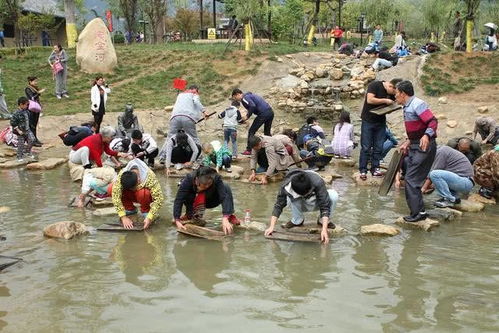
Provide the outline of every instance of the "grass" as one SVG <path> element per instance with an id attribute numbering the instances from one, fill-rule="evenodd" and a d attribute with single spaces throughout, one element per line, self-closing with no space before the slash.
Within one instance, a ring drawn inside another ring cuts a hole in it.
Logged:
<path id="1" fill-rule="evenodd" d="M 165 106 L 173 104 L 177 93 L 172 87 L 173 78 L 182 77 L 190 84 L 200 85 L 202 102 L 206 105 L 215 104 L 227 99 L 232 89 L 240 84 L 243 79 L 256 74 L 264 60 L 277 60 L 278 55 L 307 51 L 325 51 L 330 49 L 326 44 L 311 48 L 283 43 L 270 45 L 256 46 L 253 51 L 247 53 L 233 46 L 224 54 L 225 44 L 207 44 L 174 43 L 166 45 L 146 45 L 116 46 L 119 65 L 112 74 L 104 75 L 112 90 L 108 102 L 108 111 L 112 112 L 121 111 L 126 103 L 132 102 L 136 109 L 161 109 Z M 10 49 L 1 49 L 0 54 L 4 55 L 0 62 L 3 73 L 3 84 L 7 103 L 11 110 L 15 109 L 17 98 L 24 95 L 27 76 L 38 76 L 39 88 L 46 88 L 45 94 L 40 98 L 46 115 L 64 115 L 90 111 L 90 91 L 91 83 L 96 75 L 80 72 L 75 60 L 75 50 L 68 50 L 69 60 L 68 89 L 71 99 L 57 100 L 54 94 L 54 83 L 47 59 L 51 51 L 51 48 L 35 47 L 27 50 L 25 54 L 17 55 Z"/>
<path id="2" fill-rule="evenodd" d="M 449 52 L 445 53 L 438 53 L 429 57 L 423 68 L 424 74 L 420 77 L 426 94 L 432 96 L 438 96 L 449 93 L 461 93 L 469 91 L 482 84 L 499 84 L 499 58 L 495 53 L 481 52 L 476 52 L 469 54 L 458 52 Z"/>

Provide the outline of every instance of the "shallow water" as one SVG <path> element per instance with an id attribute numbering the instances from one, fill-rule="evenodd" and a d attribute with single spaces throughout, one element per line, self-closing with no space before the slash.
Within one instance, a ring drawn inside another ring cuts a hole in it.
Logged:
<path id="1" fill-rule="evenodd" d="M 0 172 L 0 205 L 10 207 L 11 211 L 0 216 L 1 233 L 8 239 L 0 243 L 1 254 L 22 257 L 25 261 L 0 272 L 0 329 L 6 332 L 116 332 L 129 331 L 152 332 L 279 332 L 291 330 L 309 332 L 394 332 L 409 331 L 466 332 L 499 330 L 499 247 L 498 238 L 499 208 L 488 206 L 484 212 L 469 215 L 453 222 L 445 223 L 430 233 L 417 230 L 406 230 L 393 238 L 359 237 L 353 234 L 364 224 L 390 222 L 407 211 L 403 193 L 392 192 L 388 197 L 379 197 L 374 189 L 356 187 L 348 177 L 333 183 L 340 194 L 340 201 L 333 219 L 352 233 L 340 238 L 333 238 L 329 246 L 268 241 L 259 233 L 238 231 L 233 240 L 226 243 L 187 238 L 177 234 L 169 222 L 177 181 L 160 178 L 167 200 L 162 210 L 162 222 L 146 233 L 112 233 L 100 232 L 68 241 L 45 239 L 40 231 L 49 223 L 65 220 L 79 221 L 96 227 L 114 219 L 92 217 L 90 212 L 66 208 L 67 201 L 78 191 L 77 185 L 70 182 L 67 168 L 40 173 L 12 170 Z M 266 223 L 271 212 L 278 184 L 263 187 L 232 182 L 237 209 L 241 217 L 245 208 L 251 209 L 253 220 Z M 219 210 L 208 213 L 219 224 Z M 286 210 L 281 222 L 290 216 Z M 342 170 L 347 176 L 351 170 Z"/>

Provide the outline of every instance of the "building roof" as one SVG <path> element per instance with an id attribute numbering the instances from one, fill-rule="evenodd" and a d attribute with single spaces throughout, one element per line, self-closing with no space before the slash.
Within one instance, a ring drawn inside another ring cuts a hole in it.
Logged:
<path id="1" fill-rule="evenodd" d="M 44 14 L 50 13 L 58 17 L 65 17 L 64 13 L 60 8 L 57 0 L 24 0 L 21 4 L 23 10 L 35 13 Z"/>

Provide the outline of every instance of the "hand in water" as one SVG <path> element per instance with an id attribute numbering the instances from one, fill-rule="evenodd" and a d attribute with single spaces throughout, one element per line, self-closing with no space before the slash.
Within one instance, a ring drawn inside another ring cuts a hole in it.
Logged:
<path id="1" fill-rule="evenodd" d="M 149 229 L 147 228 L 151 225 L 152 221 L 151 219 L 147 218 L 144 220 L 144 229 Z"/>
<path id="2" fill-rule="evenodd" d="M 177 220 L 176 222 L 175 220 L 175 222 L 177 229 L 184 230 L 186 230 L 186 228 L 181 222 Z"/>
<path id="3" fill-rule="evenodd" d="M 266 176 L 263 176 L 261 182 L 262 185 L 266 185 L 268 184 L 268 180 Z"/>
<path id="4" fill-rule="evenodd" d="M 255 181 L 256 177 L 255 171 L 254 173 L 253 171 L 251 175 L 250 175 L 248 179 L 250 182 Z"/>
<path id="5" fill-rule="evenodd" d="M 274 228 L 272 227 L 267 228 L 264 232 L 265 237 L 266 236 L 270 236 L 273 232 L 275 230 L 273 230 Z"/>
<path id="6" fill-rule="evenodd" d="M 226 235 L 231 234 L 233 230 L 233 228 L 229 221 L 227 217 L 223 217 L 222 220 L 222 228 L 225 234 Z"/>
<path id="7" fill-rule="evenodd" d="M 126 216 L 121 218 L 121 221 L 125 229 L 132 229 L 133 227 L 133 222 L 130 218 Z"/>
<path id="8" fill-rule="evenodd" d="M 329 241 L 329 237 L 328 230 L 323 228 L 321 232 L 321 242 L 324 242 L 322 243 L 327 244 Z"/>

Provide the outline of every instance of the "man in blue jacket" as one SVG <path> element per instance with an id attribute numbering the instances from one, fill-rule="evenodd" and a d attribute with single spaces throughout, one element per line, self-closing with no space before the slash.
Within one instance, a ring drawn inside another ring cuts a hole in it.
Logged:
<path id="1" fill-rule="evenodd" d="M 239 89 L 237 88 L 232 91 L 232 98 L 242 103 L 242 105 L 247 109 L 247 116 L 242 120 L 246 121 L 253 114 L 257 115 L 248 131 L 248 139 L 255 135 L 255 134 L 262 125 L 264 126 L 264 135 L 271 136 L 271 128 L 274 115 L 272 108 L 261 96 L 252 93 L 250 92 L 244 93 Z M 248 142 L 246 149 L 242 154 L 245 155 L 251 155 L 251 149 Z"/>

